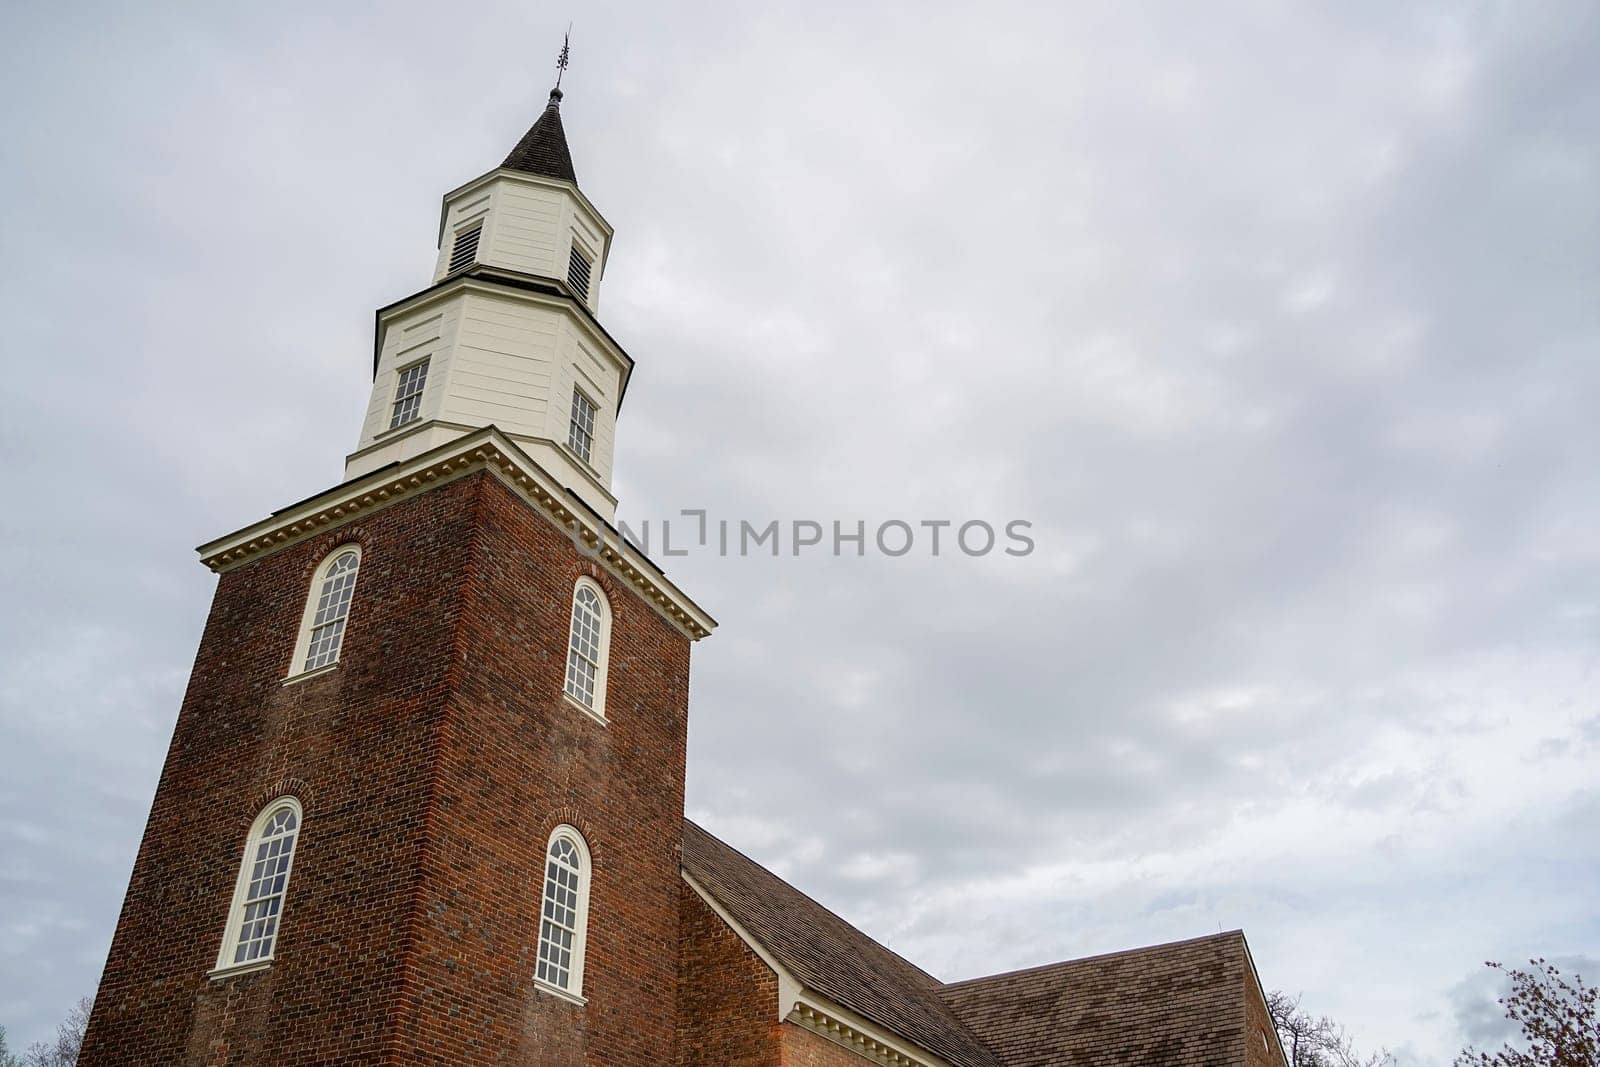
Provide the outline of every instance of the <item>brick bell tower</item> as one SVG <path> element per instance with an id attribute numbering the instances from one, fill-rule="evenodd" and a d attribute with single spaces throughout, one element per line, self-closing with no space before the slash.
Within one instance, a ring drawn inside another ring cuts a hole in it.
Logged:
<path id="1" fill-rule="evenodd" d="M 560 90 L 501 165 L 444 196 L 432 284 L 377 312 L 373 393 L 343 482 L 198 550 L 220 577 L 98 992 L 79 1064 L 593 1064 L 655 1066 L 672 1062 L 690 645 L 716 623 L 612 528 L 614 425 L 634 364 L 597 318 L 612 229 L 579 188 L 563 130 Z"/>

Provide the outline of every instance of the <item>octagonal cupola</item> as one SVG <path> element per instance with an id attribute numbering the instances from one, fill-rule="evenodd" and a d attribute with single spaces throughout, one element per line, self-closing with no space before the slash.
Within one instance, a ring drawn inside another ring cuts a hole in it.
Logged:
<path id="1" fill-rule="evenodd" d="M 599 290 L 612 231 L 609 225 L 579 189 L 560 114 L 561 89 L 554 89 L 542 113 L 497 169 L 445 195 L 435 273 L 436 282 L 477 265 L 501 268 L 558 282 L 591 311 L 597 311 Z"/>
<path id="2" fill-rule="evenodd" d="M 559 109 L 564 95 L 558 87 L 533 125 L 498 167 L 444 195 L 432 286 L 378 312 L 373 392 L 356 451 L 347 458 L 346 477 L 357 477 L 491 424 L 501 430 L 609 522 L 616 508 L 610 489 L 615 420 L 633 362 L 598 322 L 599 294 L 613 232 L 579 188 Z"/>

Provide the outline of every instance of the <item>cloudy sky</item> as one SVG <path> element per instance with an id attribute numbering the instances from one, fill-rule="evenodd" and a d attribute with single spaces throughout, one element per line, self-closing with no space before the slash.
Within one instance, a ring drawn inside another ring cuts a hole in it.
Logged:
<path id="1" fill-rule="evenodd" d="M 1593 4 L 1327 3 L 879 5 L 432 5 L 12 5 L 0 19 L 0 245 L 5 251 L 0 457 L 0 1020 L 25 1044 L 95 987 L 215 581 L 190 548 L 338 481 L 368 398 L 372 310 L 428 283 L 441 193 L 495 165 L 542 105 L 561 31 L 577 16 L 565 117 L 582 187 L 616 226 L 602 318 L 639 361 L 618 431 L 621 515 L 636 523 L 696 507 L 730 520 L 1030 520 L 1031 556 L 683 557 L 670 571 L 723 625 L 695 650 L 689 783 L 690 814 L 935 973 L 950 979 L 1242 926 L 1264 977 L 1413 1063 L 1443 1063 L 1464 1041 L 1496 1039 L 1481 960 L 1561 954 L 1599 969 L 1600 657 L 1600 210 L 1600 16 Z"/>

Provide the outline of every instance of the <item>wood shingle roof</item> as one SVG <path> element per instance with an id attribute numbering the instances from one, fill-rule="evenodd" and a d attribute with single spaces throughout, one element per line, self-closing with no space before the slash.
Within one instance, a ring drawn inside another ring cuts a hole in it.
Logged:
<path id="1" fill-rule="evenodd" d="M 1071 1065 L 1078 1067 L 1235 1067 L 1245 1062 L 1247 973 L 1251 966 L 1242 931 L 1232 931 L 1195 939 L 1081 959 L 942 986 L 941 998 L 1008 1067 Z"/>
<path id="2" fill-rule="evenodd" d="M 562 93 L 557 89 L 552 91 L 546 108 L 502 163 L 501 167 L 540 176 L 576 182 L 575 173 L 559 110 Z"/>
<path id="3" fill-rule="evenodd" d="M 1245 999 L 1254 988 L 1253 968 L 1242 932 L 1235 931 L 948 984 L 934 978 L 689 820 L 684 820 L 683 868 L 770 957 L 806 988 L 958 1067 L 1244 1067 L 1247 1036 Z"/>

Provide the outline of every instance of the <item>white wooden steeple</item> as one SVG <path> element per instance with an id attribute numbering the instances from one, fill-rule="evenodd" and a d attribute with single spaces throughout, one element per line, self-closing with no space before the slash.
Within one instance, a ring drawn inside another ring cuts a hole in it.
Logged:
<path id="1" fill-rule="evenodd" d="M 444 195 L 432 286 L 377 312 L 374 385 L 357 448 L 347 459 L 347 480 L 419 454 L 485 426 L 495 425 L 609 523 L 614 517 L 615 499 L 610 490 L 616 417 L 633 363 L 598 322 L 599 296 L 613 229 L 579 190 L 560 115 L 561 91 L 557 87 L 541 115 L 500 166 Z"/>

